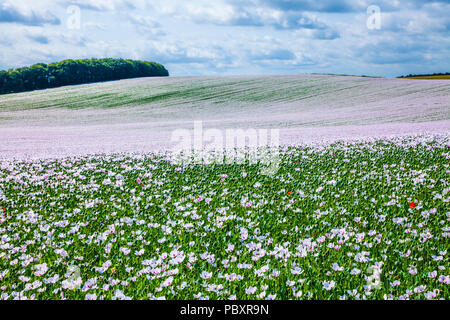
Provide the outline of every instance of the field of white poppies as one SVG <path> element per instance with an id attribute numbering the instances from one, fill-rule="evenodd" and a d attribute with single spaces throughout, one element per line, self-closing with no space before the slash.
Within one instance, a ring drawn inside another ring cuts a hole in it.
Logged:
<path id="1" fill-rule="evenodd" d="M 178 129 L 192 129 L 194 121 L 203 121 L 204 129 L 253 128 L 280 129 L 280 144 L 296 144 L 351 137 L 356 138 L 435 133 L 448 133 L 450 126 L 450 80 L 432 80 L 390 79 L 328 75 L 277 75 L 271 76 L 172 77 L 132 79 L 65 87 L 6 95 L 0 95 L 0 158 L 56 157 L 88 154 L 134 152 L 152 152 L 171 148 L 171 134 Z"/>
<path id="2" fill-rule="evenodd" d="M 449 196 L 450 152 L 447 134 L 346 142 L 281 148 L 280 170 L 273 176 L 261 175 L 259 164 L 177 164 L 165 153 L 121 153 L 34 160 L 3 159 L 0 163 L 0 299 L 450 299 L 449 257 L 450 215 Z"/>

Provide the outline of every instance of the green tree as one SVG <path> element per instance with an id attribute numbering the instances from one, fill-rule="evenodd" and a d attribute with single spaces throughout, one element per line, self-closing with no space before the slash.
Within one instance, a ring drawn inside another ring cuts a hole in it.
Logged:
<path id="1" fill-rule="evenodd" d="M 91 59 L 73 60 L 69 59 L 47 65 L 42 63 L 35 64 L 30 67 L 25 67 L 7 71 L 0 71 L 0 94 L 25 91 L 77 84 L 124 79 L 142 77 L 169 76 L 169 73 L 165 67 L 154 62 L 131 60 L 104 58 L 106 59 Z"/>

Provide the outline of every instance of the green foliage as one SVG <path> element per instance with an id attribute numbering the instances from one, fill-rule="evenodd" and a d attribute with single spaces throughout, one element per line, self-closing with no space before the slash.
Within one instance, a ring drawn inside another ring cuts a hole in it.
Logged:
<path id="1" fill-rule="evenodd" d="M 106 58 L 100 59 L 66 60 L 48 65 L 40 63 L 32 66 L 8 70 L 10 71 L 0 71 L 0 94 L 19 92 L 63 86 L 104 81 L 143 77 L 162 76 L 168 76 L 169 74 L 165 67 L 159 64 L 153 62 Z"/>

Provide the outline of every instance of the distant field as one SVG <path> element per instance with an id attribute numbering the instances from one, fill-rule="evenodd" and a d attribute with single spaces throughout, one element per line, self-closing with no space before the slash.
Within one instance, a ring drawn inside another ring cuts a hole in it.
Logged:
<path id="1" fill-rule="evenodd" d="M 439 80 L 448 80 L 450 79 L 450 75 L 438 75 L 436 76 L 422 76 L 406 77 L 406 79 L 422 79 Z"/>

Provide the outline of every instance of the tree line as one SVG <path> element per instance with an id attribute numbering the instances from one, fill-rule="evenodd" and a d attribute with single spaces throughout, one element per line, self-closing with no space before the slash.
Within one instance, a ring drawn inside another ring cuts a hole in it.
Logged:
<path id="1" fill-rule="evenodd" d="M 450 73 L 446 72 L 448 73 L 442 73 L 424 74 L 411 74 L 404 76 L 400 76 L 397 78 L 407 78 L 420 77 L 424 77 L 441 76 L 449 76 L 450 74 Z"/>
<path id="2" fill-rule="evenodd" d="M 62 86 L 123 79 L 143 77 L 164 76 L 169 76 L 169 73 L 163 65 L 153 62 L 134 60 L 104 58 L 106 59 L 99 59 L 65 60 L 64 61 L 48 64 L 41 63 L 35 64 L 29 67 L 25 67 L 4 71 L 0 71 L 0 94 L 19 92 L 58 87 Z"/>

